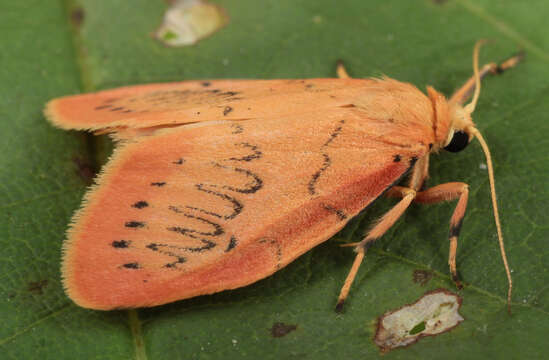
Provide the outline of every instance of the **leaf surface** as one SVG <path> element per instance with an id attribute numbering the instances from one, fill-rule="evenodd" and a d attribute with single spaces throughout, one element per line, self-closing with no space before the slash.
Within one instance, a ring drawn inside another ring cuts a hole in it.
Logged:
<path id="1" fill-rule="evenodd" d="M 0 43 L 0 134 L 0 195 L 3 200 L 0 225 L 0 313 L 0 348 L 5 358 L 204 359 L 381 358 L 373 340 L 377 316 L 417 300 L 424 292 L 441 287 L 456 291 L 448 273 L 448 225 L 455 203 L 426 206 L 415 205 L 368 253 L 342 316 L 333 311 L 337 294 L 353 260 L 352 250 L 338 247 L 339 241 L 358 241 L 371 223 L 394 203 L 384 198 L 360 218 L 354 220 L 335 238 L 322 244 L 273 276 L 248 287 L 134 312 L 99 312 L 78 308 L 63 294 L 59 266 L 64 231 L 89 182 L 90 170 L 106 161 L 109 151 L 107 140 L 51 128 L 40 111 L 47 100 L 59 96 L 132 84 L 193 79 L 238 78 L 290 78 L 333 77 L 336 60 L 342 58 L 353 77 L 387 75 L 423 88 L 429 83 L 448 95 L 472 74 L 471 55 L 474 42 L 482 37 L 495 40 L 483 48 L 481 62 L 501 60 L 520 49 L 527 51 L 527 61 L 502 76 L 486 79 L 474 119 L 492 149 L 504 236 L 514 281 L 513 315 L 507 315 L 505 305 L 507 284 L 496 241 L 484 155 L 477 143 L 461 153 L 432 156 L 429 185 L 458 180 L 470 184 L 470 201 L 458 248 L 457 267 L 466 286 L 462 292 L 464 322 L 451 332 L 421 340 L 417 345 L 388 353 L 383 359 L 476 358 L 542 358 L 549 329 L 549 273 L 545 258 L 549 254 L 548 173 L 549 37 L 544 30 L 549 9 L 546 1 L 500 2 L 495 0 L 409 1 L 312 0 L 218 1 L 231 18 L 229 25 L 192 47 L 166 48 L 151 37 L 167 5 L 162 1 L 79 0 L 10 2 L 0 5 L 3 39 Z M 414 270 L 433 271 L 433 278 L 424 286 L 413 281 Z M 281 336 L 272 336 L 279 323 L 297 327 Z"/>

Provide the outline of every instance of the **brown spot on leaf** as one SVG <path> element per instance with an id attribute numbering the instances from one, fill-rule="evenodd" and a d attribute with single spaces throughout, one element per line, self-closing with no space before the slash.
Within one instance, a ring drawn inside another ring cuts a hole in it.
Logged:
<path id="1" fill-rule="evenodd" d="M 276 322 L 276 324 L 275 322 L 270 330 L 273 337 L 282 337 L 293 331 L 297 329 L 297 325 L 285 324 L 286 323 Z"/>
<path id="2" fill-rule="evenodd" d="M 79 177 L 83 179 L 86 184 L 89 185 L 92 183 L 97 171 L 91 162 L 84 158 L 75 155 L 72 159 L 73 163 L 75 164 L 77 168 L 76 172 Z"/>
<path id="3" fill-rule="evenodd" d="M 44 279 L 46 280 L 42 280 L 34 282 L 29 282 L 27 289 L 30 292 L 37 295 L 41 295 L 43 294 L 43 290 L 48 284 L 48 280 Z"/>
<path id="4" fill-rule="evenodd" d="M 83 9 L 79 7 L 75 7 L 77 8 L 72 9 L 70 16 L 71 21 L 73 26 L 77 28 L 81 26 L 83 22 L 85 17 L 85 13 Z"/>
<path id="5" fill-rule="evenodd" d="M 414 283 L 418 283 L 422 286 L 426 285 L 431 279 L 433 277 L 433 273 L 431 271 L 425 270 L 416 269 L 413 273 L 413 279 Z"/>

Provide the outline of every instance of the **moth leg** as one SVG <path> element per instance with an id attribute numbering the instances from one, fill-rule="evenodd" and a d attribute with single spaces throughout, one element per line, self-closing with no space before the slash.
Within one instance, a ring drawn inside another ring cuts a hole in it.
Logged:
<path id="1" fill-rule="evenodd" d="M 481 80 L 489 74 L 494 74 L 498 75 L 502 73 L 506 70 L 513 67 L 519 63 L 524 57 L 524 54 L 525 53 L 521 52 L 506 59 L 502 62 L 498 64 L 494 63 L 490 63 L 486 64 L 480 69 L 479 74 Z M 466 81 L 459 89 L 454 92 L 450 99 L 450 103 L 451 102 L 463 105 L 469 98 L 473 93 L 475 89 L 475 79 L 474 75 Z"/>
<path id="2" fill-rule="evenodd" d="M 338 60 L 336 69 L 337 77 L 343 79 L 349 79 L 351 78 L 346 70 L 342 61 L 340 60 Z"/>
<path id="3" fill-rule="evenodd" d="M 466 210 L 469 190 L 467 184 L 459 182 L 451 182 L 439 185 L 438 185 L 421 192 L 418 192 L 414 201 L 420 203 L 425 203 L 427 204 L 453 200 L 459 198 L 458 203 L 450 220 L 449 239 L 450 243 L 449 258 L 448 262 L 452 277 L 458 289 L 462 289 L 462 285 L 458 278 L 456 267 L 456 262 L 457 242 L 463 220 Z"/>
<path id="4" fill-rule="evenodd" d="M 365 238 L 356 246 L 355 250 L 357 253 L 354 262 L 341 290 L 336 307 L 336 312 L 341 312 L 343 306 L 360 265 L 361 264 L 368 246 L 372 244 L 377 239 L 383 235 L 401 216 L 415 198 L 417 193 L 416 190 L 409 188 L 396 186 L 391 189 L 396 193 L 399 193 L 402 198 L 395 206 L 382 216 L 375 226 L 371 229 Z"/>

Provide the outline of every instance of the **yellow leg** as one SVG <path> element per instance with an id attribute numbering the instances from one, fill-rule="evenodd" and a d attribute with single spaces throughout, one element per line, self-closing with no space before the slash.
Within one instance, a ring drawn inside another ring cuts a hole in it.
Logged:
<path id="1" fill-rule="evenodd" d="M 468 184 L 457 182 L 442 184 L 418 193 L 414 202 L 425 203 L 434 203 L 453 200 L 459 198 L 458 203 L 451 218 L 450 222 L 449 239 L 450 243 L 449 258 L 448 262 L 452 276 L 457 288 L 461 290 L 462 286 L 457 274 L 456 263 L 457 244 L 458 238 L 466 210 L 469 190 L 468 189 Z"/>
<path id="2" fill-rule="evenodd" d="M 336 74 L 337 72 L 337 77 L 343 79 L 347 79 L 351 78 L 347 72 L 341 60 L 340 59 L 337 63 Z"/>
<path id="3" fill-rule="evenodd" d="M 357 256 L 340 292 L 340 293 L 336 307 L 336 312 L 341 312 L 346 298 L 347 298 L 350 288 L 355 278 L 366 251 L 366 247 L 371 243 L 383 235 L 401 216 L 416 196 L 416 191 L 410 188 L 398 187 L 393 187 L 392 191 L 401 192 L 402 199 L 380 219 L 378 223 L 370 230 L 368 234 L 361 242 L 356 245 Z"/>
<path id="4" fill-rule="evenodd" d="M 456 264 L 457 242 L 466 209 L 468 198 L 468 185 L 464 183 L 454 182 L 435 186 L 424 191 L 418 192 L 412 188 L 396 186 L 390 189 L 388 195 L 392 197 L 403 197 L 392 209 L 388 211 L 370 231 L 366 237 L 361 242 L 347 245 L 354 246 L 357 253 L 355 260 L 341 290 L 336 307 L 336 312 L 341 312 L 345 301 L 365 255 L 367 247 L 387 232 L 390 228 L 406 210 L 412 201 L 420 203 L 434 203 L 459 199 L 450 221 L 449 239 L 450 243 L 449 258 L 448 262 L 453 279 L 459 289 L 463 288 L 458 277 Z M 418 176 L 416 180 L 411 180 L 417 186 L 421 186 L 426 175 L 424 163 L 417 168 L 417 174 L 424 174 L 424 176 Z"/>

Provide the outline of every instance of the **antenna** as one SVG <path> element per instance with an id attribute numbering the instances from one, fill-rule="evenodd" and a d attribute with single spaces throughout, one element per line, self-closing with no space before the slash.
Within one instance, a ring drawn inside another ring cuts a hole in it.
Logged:
<path id="1" fill-rule="evenodd" d="M 511 308 L 512 280 L 504 246 L 503 237 L 499 217 L 495 187 L 495 181 L 493 173 L 493 169 L 490 152 L 487 144 L 478 129 L 468 126 L 467 131 L 474 135 L 478 140 L 486 156 L 490 187 L 493 210 L 497 231 L 501 255 L 508 280 L 508 297 L 507 295 L 508 312 L 511 313 Z"/>
<path id="2" fill-rule="evenodd" d="M 481 46 L 485 44 L 488 41 L 483 39 L 476 42 L 473 53 L 473 64 L 475 84 L 475 88 L 473 98 L 471 102 L 464 107 L 465 111 L 470 114 L 474 111 L 477 104 L 480 93 L 481 87 L 481 79 L 479 73 L 479 63 L 478 59 Z"/>

